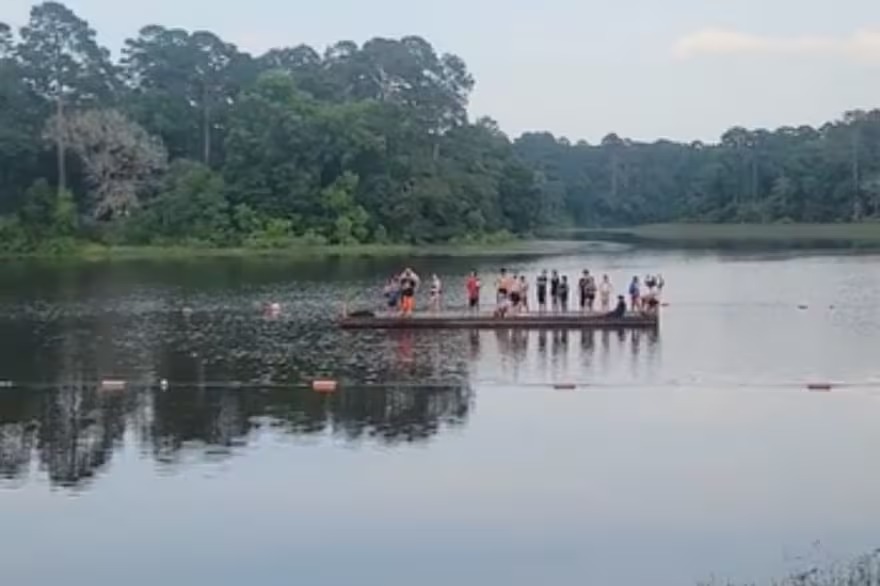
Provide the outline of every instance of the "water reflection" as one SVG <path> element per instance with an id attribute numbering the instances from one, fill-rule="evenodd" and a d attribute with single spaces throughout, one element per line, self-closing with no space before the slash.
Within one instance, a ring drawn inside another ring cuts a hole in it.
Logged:
<path id="1" fill-rule="evenodd" d="M 561 380 L 593 382 L 599 381 L 637 383 L 655 379 L 659 366 L 660 336 L 658 330 L 539 330 L 535 331 L 517 330 L 498 330 L 470 335 L 471 355 L 480 353 L 482 348 L 493 343 L 499 360 L 474 363 L 478 368 L 478 380 L 508 381 L 512 383 L 547 383 Z"/>
<path id="2" fill-rule="evenodd" d="M 325 395 L 304 389 L 227 389 L 200 387 L 131 390 L 126 392 L 106 392 L 94 387 L 67 387 L 52 391 L 16 390 L 0 393 L 0 475 L 10 482 L 25 478 L 36 462 L 52 483 L 65 486 L 79 486 L 108 466 L 115 450 L 121 446 L 127 431 L 132 432 L 140 450 L 166 465 L 181 462 L 191 451 L 213 458 L 231 455 L 234 448 L 242 446 L 264 426 L 295 436 L 323 434 L 349 441 L 373 440 L 386 445 L 427 440 L 443 428 L 461 425 L 467 418 L 473 399 L 471 388 L 463 385 L 443 387 L 356 387 Z"/>
<path id="3" fill-rule="evenodd" d="M 186 344 L 140 340 L 144 345 L 123 345 L 132 353 L 116 353 L 117 361 L 135 365 L 127 371 L 129 386 L 125 391 L 106 391 L 96 382 L 109 373 L 105 357 L 87 352 L 104 346 L 76 344 L 85 338 L 62 334 L 52 368 L 57 382 L 0 390 L 0 473 L 10 485 L 29 477 L 36 467 L 56 485 L 81 486 L 109 465 L 114 453 L 130 442 L 145 455 L 165 465 L 177 465 L 193 454 L 211 458 L 227 458 L 265 429 L 288 436 L 323 436 L 357 443 L 369 441 L 388 446 L 428 440 L 441 431 L 466 424 L 475 399 L 474 385 L 496 383 L 554 382 L 563 379 L 591 380 L 607 375 L 608 362 L 627 364 L 612 354 L 629 355 L 630 368 L 639 369 L 658 345 L 657 332 L 609 332 L 554 330 L 507 330 L 456 332 L 368 332 L 361 336 L 338 336 L 334 347 L 325 349 L 348 359 L 331 372 L 342 380 L 339 392 L 324 394 L 313 391 L 305 380 L 284 372 L 321 374 L 321 369 L 313 367 L 314 349 L 280 360 L 272 347 L 254 337 L 248 339 L 263 351 L 255 354 L 232 349 L 225 363 L 207 356 L 213 338 L 205 333 L 207 321 L 194 327 Z M 167 389 L 158 384 L 159 376 L 172 381 Z M 188 316 L 185 322 L 198 324 L 198 316 Z"/>
<path id="4" fill-rule="evenodd" d="M 172 467 L 193 453 L 212 458 L 227 457 L 265 430 L 296 436 L 326 436 L 351 442 L 373 441 L 383 445 L 423 441 L 467 421 L 480 384 L 550 383 L 561 379 L 591 380 L 612 376 L 630 380 L 649 364 L 644 358 L 657 344 L 656 332 L 608 332 L 549 330 L 340 332 L 331 321 L 333 303 L 370 292 L 370 285 L 359 281 L 387 271 L 382 262 L 299 265 L 294 283 L 278 263 L 226 263 L 198 265 L 149 263 L 71 268 L 35 265 L 9 269 L 19 278 L 0 282 L 0 380 L 15 381 L 16 389 L 0 389 L 0 474 L 13 485 L 35 473 L 45 474 L 56 485 L 81 486 L 109 465 L 116 452 L 132 444 L 148 457 Z M 341 381 L 341 392 L 323 396 L 303 387 L 319 376 Z M 97 382 L 108 378 L 126 380 L 129 389 L 119 393 L 102 393 Z M 280 301 L 278 311 L 264 312 L 269 300 Z M 172 383 L 166 392 L 157 383 L 164 378 Z"/>

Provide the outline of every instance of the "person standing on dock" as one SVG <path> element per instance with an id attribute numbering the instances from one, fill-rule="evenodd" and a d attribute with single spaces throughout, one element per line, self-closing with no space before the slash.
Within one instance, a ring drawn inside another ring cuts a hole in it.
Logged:
<path id="1" fill-rule="evenodd" d="M 430 309 L 434 312 L 439 312 L 441 308 L 442 296 L 442 284 L 440 279 L 437 274 L 432 274 L 432 282 L 430 292 Z"/>
<path id="2" fill-rule="evenodd" d="M 586 295 L 586 308 L 591 314 L 594 310 L 595 302 L 597 291 L 597 285 L 594 277 L 587 270 Z"/>
<path id="3" fill-rule="evenodd" d="M 587 302 L 587 283 L 589 275 L 589 270 L 584 270 L 581 277 L 578 282 L 579 306 L 582 313 L 586 310 Z"/>
<path id="4" fill-rule="evenodd" d="M 415 308 L 415 296 L 420 280 L 419 276 L 410 268 L 406 268 L 400 277 L 401 301 L 401 314 L 404 316 L 411 316 Z"/>
<path id="5" fill-rule="evenodd" d="M 400 301 L 400 286 L 399 277 L 395 275 L 387 282 L 383 292 L 386 299 L 387 306 L 389 311 L 393 311 L 397 309 Z"/>
<path id="6" fill-rule="evenodd" d="M 527 313 L 529 312 L 529 285 L 525 275 L 520 275 L 520 283 L 521 305 L 523 310 Z"/>
<path id="7" fill-rule="evenodd" d="M 613 287 L 607 274 L 604 274 L 599 288 L 599 292 L 601 311 L 606 312 L 610 311 L 610 303 Z"/>
<path id="8" fill-rule="evenodd" d="M 506 268 L 501 268 L 500 275 L 496 282 L 497 300 L 497 305 L 502 305 L 507 301 L 510 290 L 509 279 Z"/>
<path id="9" fill-rule="evenodd" d="M 550 282 L 550 292 L 552 309 L 555 313 L 559 308 L 559 295 L 560 279 L 557 271 L 553 269 Z"/>
<path id="10" fill-rule="evenodd" d="M 652 275 L 646 275 L 643 282 L 647 289 L 647 296 L 652 296 L 654 293 L 657 286 L 657 282 L 656 278 Z"/>
<path id="11" fill-rule="evenodd" d="M 538 310 L 542 313 L 546 311 L 547 298 L 548 276 L 547 271 L 545 268 L 536 279 L 537 287 L 537 296 Z"/>
<path id="12" fill-rule="evenodd" d="M 470 274 L 466 281 L 466 289 L 468 300 L 468 307 L 471 312 L 479 312 L 480 292 L 481 284 L 476 272 L 474 269 Z"/>
<path id="13" fill-rule="evenodd" d="M 509 288 L 509 297 L 511 310 L 515 313 L 519 313 L 521 309 L 522 298 L 521 281 L 515 273 L 511 280 Z"/>
<path id="14" fill-rule="evenodd" d="M 639 280 L 638 276 L 634 276 L 630 285 L 629 290 L 632 311 L 638 311 L 640 307 L 641 303 L 641 293 Z"/>
<path id="15" fill-rule="evenodd" d="M 568 307 L 569 285 L 567 276 L 563 275 L 558 286 L 558 306 L 560 311 L 564 313 L 568 312 Z"/>

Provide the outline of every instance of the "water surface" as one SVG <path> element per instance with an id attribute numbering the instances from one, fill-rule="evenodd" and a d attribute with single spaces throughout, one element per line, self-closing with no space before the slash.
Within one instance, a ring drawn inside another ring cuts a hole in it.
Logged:
<path id="1" fill-rule="evenodd" d="M 878 546 L 880 476 L 871 453 L 880 442 L 880 322 L 877 255 L 646 252 L 585 249 L 583 254 L 549 257 L 415 259 L 412 265 L 426 277 L 434 270 L 445 280 L 448 305 L 462 305 L 464 273 L 475 267 L 488 280 L 501 264 L 533 276 L 541 267 L 560 269 L 574 279 L 583 268 L 609 273 L 620 289 L 632 275 L 661 270 L 668 284 L 660 332 L 339 332 L 331 320 L 342 307 L 378 304 L 381 281 L 401 260 L 344 259 L 304 262 L 221 260 L 64 265 L 21 263 L 0 267 L 0 379 L 14 384 L 0 391 L 0 576 L 3 584 L 348 584 L 689 584 L 706 577 L 765 580 L 825 559 L 855 555 Z M 342 381 L 341 391 L 326 396 L 309 390 L 308 381 L 325 375 Z M 847 383 L 829 393 L 806 392 L 810 381 Z M 126 391 L 101 391 L 99 380 L 126 380 Z M 282 304 L 281 316 L 267 315 L 261 308 L 270 301 Z M 553 382 L 578 382 L 577 391 L 554 391 Z"/>

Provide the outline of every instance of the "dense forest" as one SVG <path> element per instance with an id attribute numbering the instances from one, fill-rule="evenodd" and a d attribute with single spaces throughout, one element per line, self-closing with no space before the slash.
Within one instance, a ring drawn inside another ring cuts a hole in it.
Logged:
<path id="1" fill-rule="evenodd" d="M 439 53 L 425 40 L 416 36 L 332 44 L 322 53 L 304 45 L 277 48 L 255 57 L 210 33 L 149 25 L 127 41 L 116 61 L 84 20 L 60 3 L 48 2 L 33 6 L 28 23 L 17 31 L 0 22 L 0 248 L 8 252 L 65 250 L 77 243 L 279 247 L 300 243 L 464 242 L 508 237 L 555 225 L 604 226 L 678 220 L 721 222 L 808 222 L 852 221 L 880 216 L 880 111 L 854 111 L 821 127 L 781 128 L 775 131 L 730 129 L 717 144 L 633 141 L 610 134 L 597 146 L 533 132 L 511 141 L 490 118 L 469 120 L 466 106 L 475 82 L 461 57 Z"/>

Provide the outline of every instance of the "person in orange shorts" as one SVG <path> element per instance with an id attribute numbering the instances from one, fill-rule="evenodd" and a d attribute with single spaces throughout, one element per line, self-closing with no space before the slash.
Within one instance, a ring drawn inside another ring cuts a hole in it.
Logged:
<path id="1" fill-rule="evenodd" d="M 411 315 L 415 308 L 415 294 L 419 284 L 420 280 L 417 274 L 411 269 L 407 267 L 401 275 L 400 279 L 401 297 L 401 311 L 402 315 L 407 316 Z"/>

